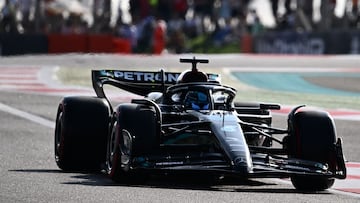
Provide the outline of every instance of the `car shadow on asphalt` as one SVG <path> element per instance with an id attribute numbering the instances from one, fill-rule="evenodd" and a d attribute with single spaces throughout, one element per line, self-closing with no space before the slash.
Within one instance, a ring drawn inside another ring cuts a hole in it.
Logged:
<path id="1" fill-rule="evenodd" d="M 282 184 L 262 178 L 263 179 L 247 179 L 234 177 L 221 179 L 209 176 L 196 174 L 197 175 L 191 174 L 186 176 L 182 175 L 157 175 L 145 178 L 146 179 L 137 179 L 134 181 L 123 183 L 117 183 L 113 181 L 104 174 L 99 172 L 95 173 L 94 172 L 88 173 L 72 171 L 74 172 L 65 172 L 58 169 L 20 169 L 16 170 L 9 170 L 9 172 L 34 173 L 41 173 L 68 174 L 73 180 L 61 183 L 61 184 L 93 186 L 114 187 L 130 187 L 153 188 L 174 189 L 197 190 L 212 191 L 235 192 L 267 193 L 282 193 L 287 194 L 291 193 L 310 194 L 333 194 L 328 191 L 315 192 L 299 191 L 286 184 Z"/>

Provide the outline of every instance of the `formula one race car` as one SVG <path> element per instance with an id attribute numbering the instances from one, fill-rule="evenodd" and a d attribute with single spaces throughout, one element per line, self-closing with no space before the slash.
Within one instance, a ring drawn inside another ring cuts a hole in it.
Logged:
<path id="1" fill-rule="evenodd" d="M 58 107 L 55 134 L 55 157 L 58 167 L 66 171 L 104 170 L 112 180 L 119 182 L 131 181 L 140 174 L 162 173 L 167 174 L 174 172 L 208 174 L 213 176 L 250 178 L 289 177 L 295 188 L 302 190 L 316 191 L 330 188 L 336 178 L 343 179 L 347 176 L 342 147 L 342 140 L 337 137 L 333 120 L 327 112 L 308 110 L 299 105 L 288 114 L 288 129 L 272 128 L 271 110 L 281 109 L 279 104 L 233 102 L 236 92 L 234 88 L 220 84 L 218 74 L 205 74 L 197 69 L 197 63 L 208 63 L 207 59 L 180 59 L 180 62 L 192 64 L 192 69 L 182 73 L 164 72 L 105 70 L 92 70 L 92 81 L 97 97 L 64 97 Z M 113 108 L 103 89 L 105 83 L 144 97 L 140 99 L 134 99 L 129 103 L 122 103 Z M 278 147 L 272 146 L 276 142 Z"/>

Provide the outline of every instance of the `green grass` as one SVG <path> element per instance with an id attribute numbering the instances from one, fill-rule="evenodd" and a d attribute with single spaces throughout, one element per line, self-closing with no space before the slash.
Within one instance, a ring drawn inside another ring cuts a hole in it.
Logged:
<path id="1" fill-rule="evenodd" d="M 225 43 L 222 45 L 216 46 L 210 38 L 210 36 L 204 35 L 203 35 L 188 41 L 186 45 L 191 52 L 196 53 L 209 53 L 213 54 L 213 53 L 217 54 L 226 53 L 240 53 L 241 51 L 240 47 L 240 43 L 239 41 L 235 41 L 230 43 Z"/>
<path id="2" fill-rule="evenodd" d="M 92 86 L 91 75 L 91 69 L 89 68 L 78 68 L 75 67 L 71 68 L 60 68 L 57 73 L 57 77 L 63 84 L 68 85 L 77 85 L 81 86 L 90 87 Z"/>

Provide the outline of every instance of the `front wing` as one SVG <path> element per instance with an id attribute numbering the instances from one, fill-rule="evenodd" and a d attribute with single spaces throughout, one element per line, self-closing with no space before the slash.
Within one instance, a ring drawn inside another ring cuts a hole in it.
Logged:
<path id="1" fill-rule="evenodd" d="M 334 173 L 328 170 L 328 166 L 319 162 L 297 159 L 293 159 L 280 156 L 259 154 L 252 154 L 253 162 L 253 166 L 251 171 L 240 171 L 235 169 L 230 163 L 223 159 L 222 159 L 220 155 L 212 154 L 208 155 L 204 154 L 204 159 L 199 159 L 199 157 L 191 157 L 187 154 L 172 157 L 168 155 L 162 157 L 158 155 L 154 157 L 149 156 L 147 157 L 138 157 L 133 160 L 133 170 L 154 171 L 168 173 L 184 172 L 193 173 L 208 173 L 229 176 L 233 176 L 247 178 L 285 178 L 293 176 L 313 176 L 344 179 L 346 176 L 346 170 L 340 170 L 342 173 Z"/>

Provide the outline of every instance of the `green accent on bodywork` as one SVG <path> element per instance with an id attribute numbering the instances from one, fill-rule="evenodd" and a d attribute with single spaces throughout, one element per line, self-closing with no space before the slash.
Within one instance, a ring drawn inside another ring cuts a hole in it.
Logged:
<path id="1" fill-rule="evenodd" d="M 178 136 L 174 137 L 176 138 L 166 140 L 164 143 L 165 144 L 176 144 L 179 140 L 183 140 L 190 137 L 195 136 L 192 134 L 191 134 L 186 133 L 182 134 Z"/>
<path id="2" fill-rule="evenodd" d="M 114 74 L 113 71 L 109 70 L 101 70 L 100 73 L 101 76 L 109 77 L 114 78 Z"/>

